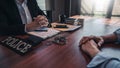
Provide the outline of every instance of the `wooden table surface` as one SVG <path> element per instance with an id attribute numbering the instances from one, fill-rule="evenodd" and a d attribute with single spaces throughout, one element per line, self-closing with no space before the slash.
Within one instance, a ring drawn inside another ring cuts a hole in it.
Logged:
<path id="1" fill-rule="evenodd" d="M 114 26 L 109 24 L 105 24 L 109 21 L 105 21 L 104 19 L 91 18 L 85 18 L 84 22 L 84 26 L 81 28 L 73 32 L 67 32 L 59 34 L 59 35 L 64 36 L 67 38 L 67 42 L 66 45 L 63 46 L 55 44 L 50 41 L 52 41 L 54 37 L 46 40 L 41 43 L 37 46 L 29 53 L 23 56 L 21 56 L 17 54 L 9 49 L 1 45 L 0 48 L 0 68 L 86 68 L 86 66 L 88 62 L 81 51 L 80 52 L 79 43 L 80 39 L 84 36 L 95 35 L 100 36 L 98 35 L 103 35 L 111 33 L 116 30 L 120 26 Z"/>

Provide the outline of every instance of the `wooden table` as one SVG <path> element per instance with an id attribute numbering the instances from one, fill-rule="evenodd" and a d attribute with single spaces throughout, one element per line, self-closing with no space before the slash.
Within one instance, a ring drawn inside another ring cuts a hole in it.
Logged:
<path id="1" fill-rule="evenodd" d="M 54 37 L 46 40 L 41 43 L 37 46 L 29 53 L 23 56 L 21 56 L 17 54 L 9 49 L 1 45 L 0 48 L 0 68 L 86 68 L 87 62 L 84 56 L 80 50 L 79 45 L 79 41 L 83 36 L 94 35 L 104 35 L 110 33 L 111 33 L 119 27 L 107 24 L 106 25 L 106 21 L 103 19 L 89 18 L 85 18 L 84 25 L 83 27 L 73 32 L 67 32 L 59 35 L 66 36 L 67 40 L 67 41 L 66 45 L 63 46 L 52 43 L 50 42 L 52 41 Z"/>

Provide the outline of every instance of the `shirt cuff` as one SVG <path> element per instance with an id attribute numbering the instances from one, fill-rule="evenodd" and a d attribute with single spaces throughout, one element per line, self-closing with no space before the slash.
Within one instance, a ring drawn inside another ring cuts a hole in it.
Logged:
<path id="1" fill-rule="evenodd" d="M 103 52 L 99 52 L 91 61 L 87 66 L 89 68 L 91 68 L 100 67 L 98 66 L 105 62 L 111 59 L 112 59 L 114 58 L 107 55 L 105 55 L 107 54 Z"/>
<path id="2" fill-rule="evenodd" d="M 117 41 L 115 42 L 120 43 L 120 29 L 117 29 L 114 33 L 117 37 Z"/>
<path id="3" fill-rule="evenodd" d="M 26 28 L 26 24 L 24 30 L 26 33 L 28 32 Z"/>

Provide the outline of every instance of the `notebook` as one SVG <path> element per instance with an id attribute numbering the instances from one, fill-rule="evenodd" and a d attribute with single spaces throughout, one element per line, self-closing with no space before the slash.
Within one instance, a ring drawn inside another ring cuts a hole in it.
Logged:
<path id="1" fill-rule="evenodd" d="M 80 28 L 81 26 L 82 28 L 82 25 L 78 25 L 78 26 L 66 24 L 56 23 L 52 23 L 52 27 L 57 30 L 62 31 L 73 31 Z M 56 28 L 56 25 L 66 25 L 67 28 Z"/>
<path id="2" fill-rule="evenodd" d="M 47 31 L 36 31 L 28 32 L 28 34 L 37 36 L 38 37 L 45 39 L 53 36 L 61 32 L 53 28 L 47 28 Z"/>

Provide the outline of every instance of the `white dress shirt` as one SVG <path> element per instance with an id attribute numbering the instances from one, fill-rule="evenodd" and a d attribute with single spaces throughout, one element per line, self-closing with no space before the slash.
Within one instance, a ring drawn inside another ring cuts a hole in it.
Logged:
<path id="1" fill-rule="evenodd" d="M 32 18 L 29 10 L 27 4 L 27 0 L 24 0 L 22 4 L 19 0 L 15 0 L 16 3 L 21 17 L 22 21 L 23 24 L 27 24 L 32 22 Z"/>

